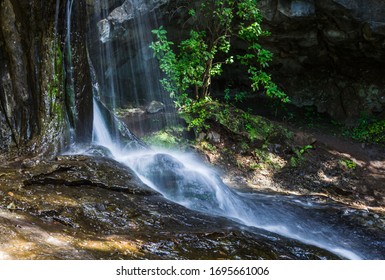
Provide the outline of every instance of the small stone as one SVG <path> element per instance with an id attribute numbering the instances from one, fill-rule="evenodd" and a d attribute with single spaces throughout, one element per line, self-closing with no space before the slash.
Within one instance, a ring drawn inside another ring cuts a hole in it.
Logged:
<path id="1" fill-rule="evenodd" d="M 15 210 L 16 208 L 15 204 L 13 203 L 15 202 L 11 202 L 7 207 L 7 209 L 11 210 Z"/>
<path id="2" fill-rule="evenodd" d="M 104 204 L 100 203 L 96 203 L 95 208 L 97 209 L 95 210 L 102 211 L 106 211 L 106 208 Z"/>
<path id="3" fill-rule="evenodd" d="M 153 101 L 147 106 L 146 111 L 146 112 L 150 114 L 154 114 L 159 112 L 165 109 L 165 105 L 161 102 L 157 101 Z"/>
<path id="4" fill-rule="evenodd" d="M 100 40 L 103 44 L 104 43 L 110 40 L 111 26 L 111 25 L 109 21 L 110 20 L 104 19 L 97 23 Z"/>
<path id="5" fill-rule="evenodd" d="M 211 142 L 215 143 L 219 143 L 221 142 L 221 138 L 220 134 L 214 131 L 210 131 L 207 136 L 207 137 Z"/>
<path id="6" fill-rule="evenodd" d="M 206 137 L 206 133 L 202 132 L 200 132 L 197 138 L 197 141 L 203 141 Z"/>

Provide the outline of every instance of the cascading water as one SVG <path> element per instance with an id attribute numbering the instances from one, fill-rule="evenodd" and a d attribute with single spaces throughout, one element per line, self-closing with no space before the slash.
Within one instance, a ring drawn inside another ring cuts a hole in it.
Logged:
<path id="1" fill-rule="evenodd" d="M 364 228 L 357 228 L 353 231 L 348 222 L 343 220 L 343 214 L 352 210 L 338 205 L 327 205 L 311 200 L 287 196 L 239 193 L 226 186 L 215 172 L 203 164 L 191 154 L 184 154 L 172 152 L 147 150 L 135 151 L 121 150 L 111 137 L 97 107 L 94 111 L 95 124 L 94 129 L 95 144 L 102 145 L 110 150 L 114 159 L 125 164 L 134 170 L 142 181 L 171 200 L 186 207 L 212 215 L 224 216 L 246 225 L 259 228 L 298 240 L 304 243 L 322 248 L 348 259 L 382 258 L 385 252 L 384 238 L 368 235 Z"/>
<path id="2" fill-rule="evenodd" d="M 73 4 L 73 0 L 68 0 L 66 3 L 66 23 L 65 50 L 64 55 L 65 53 L 65 80 L 66 102 L 66 106 L 69 113 L 68 115 L 68 119 L 70 123 L 70 129 L 69 133 L 70 135 L 69 139 L 71 146 L 75 141 L 75 134 L 74 130 L 75 122 L 74 118 L 75 116 L 75 104 L 74 95 L 75 91 L 74 80 L 73 61 L 71 43 L 71 24 Z M 59 3 L 57 3 L 58 8 Z"/>
<path id="3" fill-rule="evenodd" d="M 301 241 L 301 242 L 322 248 L 348 259 L 360 259 L 383 258 L 385 254 L 385 237 L 376 236 L 363 227 L 357 227 L 353 230 L 348 221 L 344 219 L 344 214 L 352 210 L 342 206 L 319 203 L 310 198 L 299 198 L 287 196 L 239 193 L 226 186 L 215 172 L 203 164 L 191 154 L 183 154 L 167 151 L 154 151 L 149 149 L 129 150 L 123 147 L 106 122 L 98 103 L 94 101 L 94 143 L 109 149 L 114 159 L 125 164 L 134 170 L 144 183 L 161 193 L 167 198 L 186 207 L 212 215 L 223 216 L 248 226 L 259 228 Z M 123 83 L 116 78 L 123 73 L 113 72 L 118 71 L 117 54 L 111 46 L 104 46 L 103 54 L 108 57 L 102 57 L 100 69 L 106 69 L 107 64 L 109 78 L 103 76 L 102 80 L 104 84 L 101 91 L 109 91 L 109 98 L 116 98 L 124 93 L 115 85 Z M 141 34 L 135 38 L 140 41 L 145 34 L 149 34 L 150 30 L 141 29 L 136 31 Z M 127 87 L 133 92 L 137 91 L 134 80 L 131 87 Z M 150 79 L 151 73 L 146 70 L 144 79 Z M 143 55 L 138 53 L 138 63 L 143 59 Z M 131 3 L 140 6 L 140 1 L 135 1 Z M 138 47 L 139 53 L 143 48 Z"/>
<path id="4" fill-rule="evenodd" d="M 103 94 L 100 96 L 100 100 L 112 111 L 119 109 L 131 109 L 128 120 L 133 131 L 138 135 L 147 130 L 152 129 L 156 130 L 169 123 L 176 123 L 175 115 L 169 113 L 158 116 L 154 121 L 149 114 L 142 114 L 152 101 L 160 102 L 167 106 L 171 103 L 170 98 L 163 92 L 159 83 L 160 73 L 157 60 L 154 59 L 149 46 L 153 39 L 150 30 L 158 26 L 156 11 L 152 6 L 161 1 L 155 1 L 152 5 L 152 1 L 132 0 L 120 1 L 121 6 L 115 7 L 107 0 L 100 0 L 95 3 L 91 12 L 95 15 L 93 20 L 95 23 L 90 32 L 95 34 L 97 43 L 91 41 L 90 48 L 91 52 L 97 54 L 98 58 L 94 64 Z M 142 121 L 144 117 L 148 121 Z"/>

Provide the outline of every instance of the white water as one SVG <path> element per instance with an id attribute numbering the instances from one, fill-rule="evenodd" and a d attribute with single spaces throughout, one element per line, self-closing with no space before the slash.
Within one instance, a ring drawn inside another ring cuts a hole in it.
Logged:
<path id="1" fill-rule="evenodd" d="M 203 212 L 207 214 L 227 217 L 247 225 L 259 228 L 327 250 L 347 259 L 360 259 L 364 257 L 352 249 L 356 244 L 358 240 L 353 240 L 344 227 L 339 229 L 337 224 L 329 224 L 321 219 L 327 219 L 329 214 L 320 212 L 314 205 L 304 207 L 303 202 L 298 203 L 293 199 L 288 199 L 287 197 L 269 196 L 258 194 L 239 194 L 225 185 L 214 171 L 203 164 L 192 155 L 166 151 L 153 151 L 149 150 L 137 152 L 124 151 L 112 139 L 96 102 L 94 102 L 94 143 L 109 148 L 115 160 L 125 164 L 135 171 L 144 183 L 161 193 L 168 199 L 191 209 Z"/>

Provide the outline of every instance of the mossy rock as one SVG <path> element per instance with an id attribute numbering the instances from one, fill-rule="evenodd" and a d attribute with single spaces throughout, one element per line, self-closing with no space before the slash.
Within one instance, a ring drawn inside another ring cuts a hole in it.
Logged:
<path id="1" fill-rule="evenodd" d="M 207 130 L 218 125 L 229 134 L 232 138 L 241 138 L 248 141 L 250 143 L 259 146 L 266 143 L 278 143 L 282 145 L 287 145 L 291 143 L 293 138 L 293 133 L 281 126 L 261 116 L 252 115 L 249 113 L 228 104 L 222 104 L 216 101 L 211 101 L 209 102 L 198 102 L 193 105 L 191 109 L 186 112 L 183 116 L 189 125 L 196 123 L 201 123 L 203 124 L 194 128 L 198 131 L 203 130 Z"/>

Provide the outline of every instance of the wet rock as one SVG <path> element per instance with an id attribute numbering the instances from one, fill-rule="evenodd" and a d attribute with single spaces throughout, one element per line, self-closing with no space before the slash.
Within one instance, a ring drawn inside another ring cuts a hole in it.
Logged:
<path id="1" fill-rule="evenodd" d="M 77 187 L 85 187 L 90 186 L 108 189 L 115 191 L 147 195 L 156 194 L 153 190 L 143 184 L 129 168 L 110 159 L 104 158 L 81 156 L 61 156 L 59 161 L 56 165 L 50 162 L 39 165 L 37 168 L 30 172 L 31 178 L 24 181 L 24 186 L 39 185 L 48 185 L 53 184 Z"/>
<path id="2" fill-rule="evenodd" d="M 111 151 L 107 148 L 103 146 L 95 145 L 93 145 L 85 151 L 85 153 L 92 156 L 101 157 L 112 157 L 112 155 Z"/>
<path id="3" fill-rule="evenodd" d="M 295 143 L 301 147 L 309 145 L 314 145 L 312 144 L 316 143 L 317 139 L 313 136 L 309 134 L 301 132 L 298 132 L 294 134 L 294 139 L 293 139 Z"/>
<path id="4" fill-rule="evenodd" d="M 207 134 L 203 132 L 200 132 L 197 137 L 197 141 L 199 142 L 205 140 L 207 136 Z"/>
<path id="5" fill-rule="evenodd" d="M 125 123 L 120 120 L 104 103 L 99 100 L 95 99 L 94 104 L 98 106 L 98 109 L 103 120 L 106 124 L 110 135 L 114 137 L 113 140 L 118 142 L 132 149 L 142 149 L 146 148 L 146 146 L 143 141 L 142 141 L 134 134 L 130 130 Z"/>
<path id="6" fill-rule="evenodd" d="M 6 119 L 2 111 L 0 111 L 0 151 L 3 152 L 7 152 L 9 149 L 11 145 L 12 141 L 12 133 L 10 127 L 6 125 Z"/>
<path id="7" fill-rule="evenodd" d="M 26 168 L 28 172 L 19 173 L 12 169 L 0 168 L 5 176 L 0 176 L 0 206 L 13 204 L 18 208 L 8 210 L 0 208 L 0 244 L 1 258 L 12 259 L 222 259 L 336 259 L 339 257 L 320 249 L 307 245 L 264 231 L 240 225 L 227 219 L 196 212 L 171 202 L 152 191 L 135 177 L 129 169 L 109 159 L 85 156 L 62 156 L 57 160 Z M 13 196 L 7 196 L 7 179 L 15 182 L 24 181 L 23 188 L 12 190 Z M 159 159 L 160 163 L 179 169 L 182 164 L 163 157 Z"/>
<path id="8" fill-rule="evenodd" d="M 110 39 L 109 38 L 111 31 L 111 27 L 110 22 L 106 19 L 104 19 L 97 23 L 100 38 L 101 42 L 105 43 L 106 42 Z"/>
<path id="9" fill-rule="evenodd" d="M 111 40 L 115 39 L 119 39 L 119 37 L 130 36 L 130 25 L 137 16 L 149 13 L 163 5 L 167 4 L 170 0 L 156 0 L 138 1 L 126 0 L 122 5 L 116 8 L 110 13 L 106 19 L 103 19 L 97 23 L 99 32 L 99 37 L 101 42 L 105 43 Z"/>
<path id="10" fill-rule="evenodd" d="M 221 142 L 221 135 L 218 133 L 214 131 L 210 131 L 207 136 L 208 140 L 212 142 L 212 143 L 216 143 L 217 144 Z"/>
<path id="11" fill-rule="evenodd" d="M 262 45 L 272 50 L 275 55 L 272 69 L 274 79 L 280 84 L 284 85 L 285 91 L 290 96 L 293 103 L 299 106 L 315 105 L 320 112 L 326 112 L 334 118 L 345 121 L 353 120 L 360 116 L 361 112 L 375 113 L 384 111 L 384 104 L 380 101 L 385 98 L 385 90 L 384 77 L 380 69 L 384 69 L 385 53 L 383 46 L 385 39 L 385 2 L 380 0 L 329 0 L 325 1 L 303 0 L 298 1 L 288 0 L 266 0 L 258 2 L 265 20 L 265 27 L 273 34 L 268 38 L 262 38 Z"/>
<path id="12" fill-rule="evenodd" d="M 313 1 L 303 0 L 304 1 L 299 0 L 301 1 L 278 1 L 278 8 L 277 6 L 278 11 L 285 15 L 289 17 L 298 17 L 313 16 L 315 13 L 315 6 Z"/>
<path id="13" fill-rule="evenodd" d="M 66 38 L 67 27 L 66 2 L 47 2 L 43 6 L 41 1 L 27 0 L 11 1 L 7 0 L 0 3 L 0 62 L 0 97 L 2 104 L 0 110 L 0 146 L 16 148 L 21 154 L 54 154 L 59 153 L 69 138 L 69 126 L 75 130 L 78 142 L 90 142 L 92 135 L 92 94 L 85 40 L 86 20 L 85 0 L 73 1 L 71 28 L 71 38 Z M 67 42 L 71 45 L 71 58 L 65 50 Z M 72 75 L 64 75 L 65 70 L 71 71 Z"/>
<path id="14" fill-rule="evenodd" d="M 150 114 L 154 114 L 162 111 L 165 110 L 165 105 L 161 102 L 157 101 L 153 101 L 147 106 L 146 111 L 146 112 Z"/>
<path id="15" fill-rule="evenodd" d="M 120 118 L 138 118 L 143 117 L 141 116 L 147 112 L 144 109 L 140 108 L 128 108 L 126 109 L 120 109 L 117 113 L 117 114 L 119 117 Z"/>

